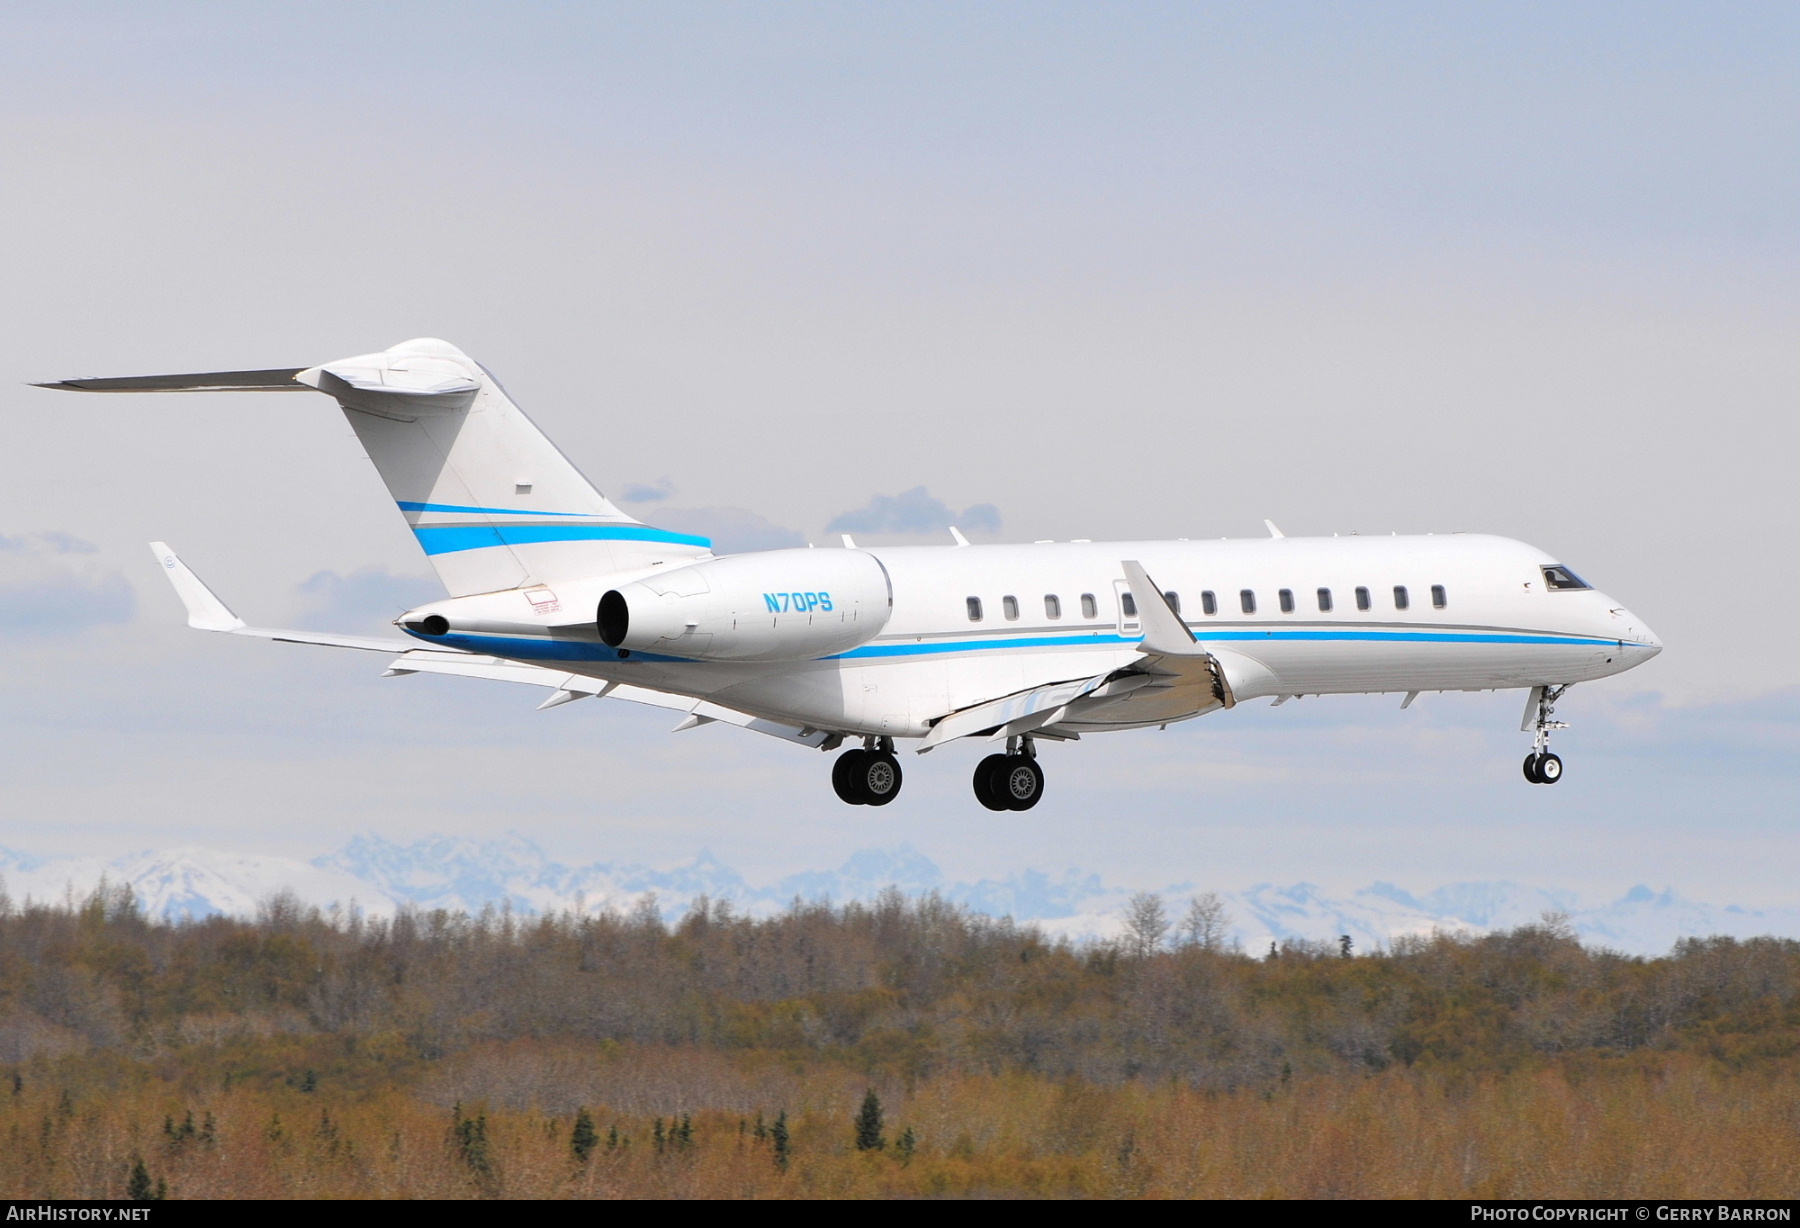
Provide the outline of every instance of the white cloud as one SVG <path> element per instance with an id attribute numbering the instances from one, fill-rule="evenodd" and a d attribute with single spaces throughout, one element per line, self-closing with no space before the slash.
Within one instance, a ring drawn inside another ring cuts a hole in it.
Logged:
<path id="1" fill-rule="evenodd" d="M 64 533 L 49 532 L 0 537 L 0 634 L 31 636 L 70 634 L 96 625 L 127 623 L 136 615 L 135 594 L 123 575 L 94 557 L 98 547 Z"/>
<path id="2" fill-rule="evenodd" d="M 862 508 L 840 513 L 826 525 L 827 532 L 867 533 L 877 535 L 915 535 L 944 532 L 953 525 L 968 532 L 995 535 L 1000 532 L 1001 520 L 999 510 L 991 503 L 975 504 L 957 513 L 922 485 L 893 496 L 877 494 Z"/>

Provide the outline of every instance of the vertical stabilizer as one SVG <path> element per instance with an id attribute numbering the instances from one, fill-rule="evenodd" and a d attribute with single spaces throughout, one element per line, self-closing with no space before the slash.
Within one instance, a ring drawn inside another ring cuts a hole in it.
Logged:
<path id="1" fill-rule="evenodd" d="M 455 596 L 626 571 L 662 562 L 706 556 L 711 545 L 705 539 L 657 530 L 631 518 L 612 505 L 538 429 L 485 370 L 453 346 L 436 339 L 416 339 L 379 353 L 349 358 L 298 372 L 293 379 L 336 398 L 449 593 Z"/>

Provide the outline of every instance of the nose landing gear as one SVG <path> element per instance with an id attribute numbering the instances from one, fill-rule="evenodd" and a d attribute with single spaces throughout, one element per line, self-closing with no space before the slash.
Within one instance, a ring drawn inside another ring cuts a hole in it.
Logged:
<path id="1" fill-rule="evenodd" d="M 1044 773 L 1037 763 L 1032 738 L 1022 737 L 1009 739 L 1007 753 L 987 756 L 977 765 L 973 779 L 974 792 L 981 804 L 991 810 L 1026 811 L 1036 805 L 1042 796 L 1045 782 Z"/>
<path id="2" fill-rule="evenodd" d="M 886 805 L 897 797 L 904 779 L 900 765 L 893 751 L 892 739 L 887 737 L 875 738 L 865 738 L 865 747 L 844 752 L 834 763 L 832 771 L 833 787 L 840 799 L 849 804 L 880 806 Z"/>
<path id="3" fill-rule="evenodd" d="M 1523 762 L 1523 773 L 1528 782 L 1535 784 L 1556 784 L 1563 776 L 1562 760 L 1548 749 L 1551 730 L 1568 728 L 1567 723 L 1552 719 L 1555 704 L 1572 685 L 1533 687 L 1521 729 L 1534 733 L 1534 749 Z"/>

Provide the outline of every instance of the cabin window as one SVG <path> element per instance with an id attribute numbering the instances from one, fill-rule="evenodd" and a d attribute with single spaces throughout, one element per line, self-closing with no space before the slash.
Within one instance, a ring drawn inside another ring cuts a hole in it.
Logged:
<path id="1" fill-rule="evenodd" d="M 1447 606 L 1447 592 L 1444 585 L 1432 585 L 1431 590 L 1432 603 L 1435 608 L 1442 609 Z"/>
<path id="2" fill-rule="evenodd" d="M 1217 615 L 1217 604 L 1214 592 L 1209 589 L 1201 593 L 1201 606 L 1203 614 L 1209 616 Z"/>
<path id="3" fill-rule="evenodd" d="M 1586 590 L 1592 587 L 1566 567 L 1559 564 L 1541 566 L 1541 570 L 1547 588 L 1552 591 Z"/>
<path id="4" fill-rule="evenodd" d="M 1393 590 L 1394 609 L 1399 610 L 1405 610 L 1409 608 L 1409 596 L 1406 586 L 1395 586 Z"/>
<path id="5" fill-rule="evenodd" d="M 1367 611 L 1373 607 L 1369 588 L 1359 586 L 1355 590 L 1356 605 L 1358 610 Z"/>
<path id="6" fill-rule="evenodd" d="M 1240 591 L 1240 605 L 1243 613 L 1248 615 L 1256 613 L 1256 599 L 1254 591 L 1246 589 Z"/>
<path id="7" fill-rule="evenodd" d="M 975 596 L 971 596 L 966 599 L 967 613 L 969 621 L 974 622 L 983 621 L 983 612 L 981 599 Z"/>
<path id="8" fill-rule="evenodd" d="M 1080 598 L 1082 614 L 1084 618 L 1092 619 L 1097 617 L 1098 611 L 1096 597 L 1091 593 L 1083 593 Z"/>
<path id="9" fill-rule="evenodd" d="M 1331 612 L 1333 608 L 1332 594 L 1330 588 L 1320 587 L 1316 592 L 1318 609 L 1322 612 Z"/>
<path id="10" fill-rule="evenodd" d="M 1174 591 L 1169 591 L 1162 594 L 1172 611 L 1179 615 L 1181 611 L 1181 604 L 1178 592 Z"/>
<path id="11" fill-rule="evenodd" d="M 1121 607 L 1124 614 L 1127 618 L 1135 618 L 1138 613 L 1133 593 L 1121 593 Z"/>
<path id="12" fill-rule="evenodd" d="M 1003 615 L 1008 620 L 1017 620 L 1019 616 L 1019 604 L 1016 596 L 1008 595 L 1002 598 Z"/>
<path id="13" fill-rule="evenodd" d="M 1293 591 L 1285 588 L 1278 591 L 1278 600 L 1281 613 L 1293 613 L 1295 608 Z"/>
<path id="14" fill-rule="evenodd" d="M 1046 594 L 1044 598 L 1045 617 L 1052 620 L 1060 619 L 1061 613 L 1060 600 L 1056 595 Z"/>

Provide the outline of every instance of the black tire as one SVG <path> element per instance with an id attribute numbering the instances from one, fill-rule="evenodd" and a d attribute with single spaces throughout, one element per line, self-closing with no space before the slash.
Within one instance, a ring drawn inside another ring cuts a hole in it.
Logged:
<path id="1" fill-rule="evenodd" d="M 832 770 L 832 782 L 834 790 L 843 802 L 853 805 L 868 804 L 858 782 L 858 770 L 862 759 L 869 753 L 859 748 L 846 751 L 834 762 Z"/>
<path id="2" fill-rule="evenodd" d="M 1006 799 L 1001 796 L 998 773 L 1010 765 L 1010 758 L 1002 753 L 985 757 L 976 767 L 973 778 L 973 787 L 976 796 L 983 806 L 992 811 L 1002 811 L 1010 808 Z"/>
<path id="3" fill-rule="evenodd" d="M 1553 753 L 1546 753 L 1539 760 L 1536 768 L 1539 783 L 1550 785 L 1558 783 L 1563 776 L 1563 765 L 1560 757 Z"/>
<path id="4" fill-rule="evenodd" d="M 1523 771 L 1525 778 L 1529 783 L 1536 784 L 1543 783 L 1538 775 L 1539 754 L 1533 753 L 1527 755 L 1523 764 Z"/>
<path id="5" fill-rule="evenodd" d="M 854 771 L 854 779 L 860 790 L 864 804 L 883 807 L 899 795 L 903 779 L 899 762 L 892 753 L 884 751 L 864 752 Z"/>
<path id="6" fill-rule="evenodd" d="M 994 776 L 1000 793 L 1009 810 L 1026 811 L 1035 806 L 1042 797 L 1045 782 L 1044 773 L 1033 758 L 1023 755 L 1009 756 L 1006 768 Z"/>

